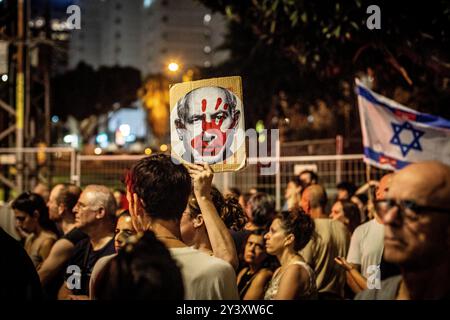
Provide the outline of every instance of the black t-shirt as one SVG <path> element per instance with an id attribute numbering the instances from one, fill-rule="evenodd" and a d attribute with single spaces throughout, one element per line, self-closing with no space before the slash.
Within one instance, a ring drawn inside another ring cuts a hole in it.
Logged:
<path id="1" fill-rule="evenodd" d="M 114 238 L 113 238 L 102 248 L 96 251 L 93 251 L 89 238 L 85 238 L 77 243 L 75 247 L 74 252 L 71 258 L 68 263 L 67 267 L 74 265 L 79 266 L 81 273 L 81 278 L 80 289 L 72 289 L 73 294 L 78 295 L 89 295 L 89 283 L 92 270 L 96 262 L 102 257 L 113 254 L 115 253 Z M 73 273 L 65 273 L 65 280 L 67 281 L 72 274 Z"/>
<path id="2" fill-rule="evenodd" d="M 32 300 L 42 300 L 43 297 L 39 277 L 31 260 L 26 252 L 19 242 L 14 239 L 1 228 L 0 229 L 0 246 L 2 253 L 0 256 L 0 301 L 9 300 L 29 301 Z"/>
<path id="3" fill-rule="evenodd" d="M 71 230 L 62 237 L 63 238 L 68 240 L 74 244 L 76 246 L 78 242 L 79 242 L 84 239 L 88 238 L 88 236 L 80 230 L 78 228 L 74 228 Z"/>
<path id="4" fill-rule="evenodd" d="M 43 287 L 45 298 L 48 300 L 56 300 L 58 292 L 65 279 L 65 270 L 64 265 L 58 272 L 52 280 L 48 282 L 48 284 Z M 82 240 L 88 238 L 88 236 L 77 228 L 73 228 L 62 237 L 62 239 L 65 239 L 71 242 L 75 246 Z"/>

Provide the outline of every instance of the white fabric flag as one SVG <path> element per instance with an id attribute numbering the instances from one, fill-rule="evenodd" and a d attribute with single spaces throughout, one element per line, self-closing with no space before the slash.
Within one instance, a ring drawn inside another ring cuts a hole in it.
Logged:
<path id="1" fill-rule="evenodd" d="M 389 170 L 399 170 L 410 163 L 430 160 L 437 160 L 450 165 L 450 121 L 440 117 L 415 111 L 372 91 L 363 85 L 357 78 L 356 86 L 363 139 L 365 162 L 376 167 Z"/>

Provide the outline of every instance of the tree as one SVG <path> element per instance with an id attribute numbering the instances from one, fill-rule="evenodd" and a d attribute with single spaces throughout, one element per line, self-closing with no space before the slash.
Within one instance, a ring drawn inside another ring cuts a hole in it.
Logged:
<path id="1" fill-rule="evenodd" d="M 139 91 L 139 97 L 143 102 L 144 106 L 149 110 L 148 117 L 149 115 L 149 122 L 153 133 L 156 138 L 162 141 L 168 133 L 169 129 L 169 82 L 167 78 L 160 74 L 155 75 L 148 75 Z"/>
<path id="2" fill-rule="evenodd" d="M 253 95 L 246 101 L 247 111 L 258 106 L 258 110 L 249 113 L 250 125 L 254 123 L 261 114 L 278 114 L 292 118 L 286 135 L 291 139 L 330 136 L 344 132 L 347 137 L 359 135 L 359 126 L 349 125 L 358 122 L 358 112 L 351 112 L 355 107 L 355 98 L 352 91 L 354 76 L 369 77 L 375 90 L 411 107 L 450 118 L 450 109 L 444 108 L 450 101 L 450 94 L 448 89 L 450 73 L 450 6 L 448 1 L 418 2 L 380 1 L 347 0 L 329 1 L 283 0 L 254 0 L 250 1 L 228 0 L 209 1 L 201 0 L 207 7 L 226 14 L 230 22 L 229 34 L 225 47 L 231 49 L 232 60 L 210 72 L 219 74 L 227 70 L 244 76 L 244 93 Z M 370 4 L 377 4 L 381 10 L 381 30 L 370 30 L 365 24 L 370 15 L 366 11 Z M 315 127 L 313 115 L 331 114 L 335 120 L 331 126 L 326 120 L 323 126 Z M 279 102 L 280 93 L 286 97 L 289 107 L 284 109 Z"/>
<path id="3" fill-rule="evenodd" d="M 129 67 L 101 67 L 96 71 L 90 66 L 84 63 L 80 63 L 75 69 L 67 72 L 52 79 L 53 95 L 54 100 L 53 107 L 53 113 L 63 118 L 72 115 L 80 121 L 92 115 L 98 115 L 112 110 L 112 104 L 127 105 L 136 100 L 137 96 L 137 92 L 141 84 L 140 72 L 136 69 Z"/>

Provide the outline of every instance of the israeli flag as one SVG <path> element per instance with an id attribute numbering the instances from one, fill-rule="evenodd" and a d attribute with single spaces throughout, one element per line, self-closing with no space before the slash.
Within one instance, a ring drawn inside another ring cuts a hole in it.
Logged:
<path id="1" fill-rule="evenodd" d="M 366 87 L 356 78 L 356 87 L 363 139 L 364 151 L 364 161 L 369 164 L 387 170 L 399 170 L 410 163 L 431 160 L 436 160 L 450 165 L 450 121 L 433 115 L 417 112 L 381 95 L 377 94 Z"/>

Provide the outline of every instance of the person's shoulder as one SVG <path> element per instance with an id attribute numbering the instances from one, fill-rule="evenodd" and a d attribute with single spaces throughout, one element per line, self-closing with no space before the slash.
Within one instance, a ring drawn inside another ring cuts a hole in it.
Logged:
<path id="1" fill-rule="evenodd" d="M 318 233 L 323 237 L 331 237 L 336 234 L 346 235 L 348 234 L 348 230 L 346 226 L 340 221 L 327 218 L 318 218 L 320 219 L 315 219 L 316 231 Z"/>
<path id="2" fill-rule="evenodd" d="M 263 268 L 257 273 L 255 277 L 255 281 L 269 280 L 271 279 L 273 275 L 273 271 L 267 268 Z"/>
<path id="3" fill-rule="evenodd" d="M 330 224 L 331 228 L 336 229 L 340 231 L 343 230 L 347 230 L 347 228 L 344 223 L 338 220 L 330 219 L 326 219 L 329 220 L 329 226 Z"/>
<path id="4" fill-rule="evenodd" d="M 62 239 L 65 239 L 71 242 L 75 245 L 82 240 L 88 238 L 88 236 L 80 230 L 76 227 L 72 229 L 63 236 Z"/>
<path id="5" fill-rule="evenodd" d="M 210 268 L 218 270 L 219 269 L 226 270 L 230 270 L 234 272 L 234 270 L 231 264 L 221 259 L 214 256 L 211 256 L 205 253 L 201 253 L 204 255 L 205 262 L 207 262 Z"/>
<path id="6" fill-rule="evenodd" d="M 355 300 L 395 300 L 402 277 L 401 275 L 397 275 L 386 279 L 381 282 L 379 289 L 367 289 L 359 293 L 355 296 Z"/>
<path id="7" fill-rule="evenodd" d="M 96 265 L 98 264 L 100 266 L 105 265 L 111 260 L 117 256 L 117 253 L 114 253 L 109 255 L 103 256 L 101 257 L 97 260 Z"/>
<path id="8" fill-rule="evenodd" d="M 57 240 L 56 236 L 48 235 L 43 237 L 40 243 L 40 247 L 51 246 L 53 246 Z"/>
<path id="9" fill-rule="evenodd" d="M 355 228 L 354 233 L 353 231 L 354 236 L 355 234 L 359 236 L 364 234 L 370 229 L 373 224 L 373 219 L 362 224 Z"/>
<path id="10" fill-rule="evenodd" d="M 89 238 L 85 238 L 76 243 L 74 249 L 74 256 L 77 252 L 81 251 L 85 251 L 90 245 L 90 241 Z"/>
<path id="11" fill-rule="evenodd" d="M 103 256 L 98 259 L 93 268 L 92 274 L 93 274 L 102 270 L 111 260 L 117 256 L 117 253 L 114 253 L 114 254 Z"/>
<path id="12" fill-rule="evenodd" d="M 344 224 L 341 221 L 328 218 L 316 218 L 318 219 L 314 219 L 314 222 L 317 230 L 329 230 L 335 228 L 341 229 L 343 228 L 345 229 L 346 228 Z"/>
<path id="13" fill-rule="evenodd" d="M 234 270 L 232 266 L 227 262 L 221 259 L 203 252 L 202 251 L 191 248 L 192 251 L 195 256 L 196 254 L 196 259 L 199 259 L 203 264 L 203 268 L 209 273 L 214 272 L 225 271 L 223 272 L 232 271 L 234 274 Z"/>

